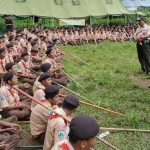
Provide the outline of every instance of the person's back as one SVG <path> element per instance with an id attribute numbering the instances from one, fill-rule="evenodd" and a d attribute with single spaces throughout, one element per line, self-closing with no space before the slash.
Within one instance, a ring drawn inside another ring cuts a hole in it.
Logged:
<path id="1" fill-rule="evenodd" d="M 51 112 L 49 110 L 38 104 L 32 109 L 32 112 L 30 118 L 30 122 L 31 134 L 33 138 L 35 138 L 39 135 L 46 130 L 47 122 L 48 122 L 48 118 Z M 45 101 L 43 104 L 48 107 L 51 107 L 51 104 L 50 103 Z"/>

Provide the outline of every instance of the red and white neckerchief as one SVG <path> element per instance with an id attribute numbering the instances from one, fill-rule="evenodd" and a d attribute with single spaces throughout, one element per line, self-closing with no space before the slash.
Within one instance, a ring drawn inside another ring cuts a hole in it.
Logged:
<path id="1" fill-rule="evenodd" d="M 18 52 L 17 49 L 17 47 L 15 45 L 13 48 L 13 52 L 14 54 Z"/>
<path id="2" fill-rule="evenodd" d="M 8 53 L 7 54 L 9 61 L 9 62 L 13 62 L 12 58 L 11 60 L 11 55 L 12 54 Z"/>
<path id="3" fill-rule="evenodd" d="M 7 72 L 6 71 L 3 60 L 0 60 L 0 64 L 3 70 L 3 72 Z"/>
<path id="4" fill-rule="evenodd" d="M 13 101 L 15 105 L 19 105 L 17 104 L 19 103 L 15 96 L 15 90 L 11 88 L 6 84 L 7 85 L 5 85 L 8 90 L 14 99 Z"/>
<path id="5" fill-rule="evenodd" d="M 30 66 L 33 66 L 32 60 L 33 56 L 30 54 L 29 58 Z"/>
<path id="6" fill-rule="evenodd" d="M 25 70 L 25 75 L 30 75 L 30 73 L 28 69 L 25 68 L 29 68 L 28 67 L 25 61 L 23 60 L 21 60 L 21 62 Z"/>

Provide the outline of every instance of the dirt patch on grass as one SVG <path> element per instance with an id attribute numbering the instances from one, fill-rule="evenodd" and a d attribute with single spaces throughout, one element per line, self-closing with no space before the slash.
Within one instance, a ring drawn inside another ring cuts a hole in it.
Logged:
<path id="1" fill-rule="evenodd" d="M 149 141 L 150 139 L 150 133 L 143 133 L 143 137 Z"/>
<path id="2" fill-rule="evenodd" d="M 150 79 L 143 79 L 139 76 L 132 76 L 131 79 L 138 84 L 144 87 L 144 88 L 148 88 L 149 85 L 150 87 Z"/>

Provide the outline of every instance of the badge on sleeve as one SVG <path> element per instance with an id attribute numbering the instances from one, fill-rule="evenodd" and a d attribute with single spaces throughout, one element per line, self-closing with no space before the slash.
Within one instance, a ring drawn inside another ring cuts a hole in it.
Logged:
<path id="1" fill-rule="evenodd" d="M 16 68 L 21 69 L 21 66 L 19 65 L 16 66 L 18 67 Z"/>
<path id="2" fill-rule="evenodd" d="M 4 94 L 1 93 L 0 95 L 0 99 L 1 101 L 5 101 L 6 99 L 4 95 Z"/>
<path id="3" fill-rule="evenodd" d="M 59 139 L 64 138 L 65 132 L 65 126 L 59 126 L 58 129 L 58 137 L 61 138 Z"/>

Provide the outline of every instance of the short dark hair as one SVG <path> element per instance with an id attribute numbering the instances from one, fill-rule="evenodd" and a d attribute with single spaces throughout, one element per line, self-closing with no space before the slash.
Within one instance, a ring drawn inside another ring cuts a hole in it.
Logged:
<path id="1" fill-rule="evenodd" d="M 75 144 L 79 141 L 70 135 L 69 136 L 69 142 Z"/>

